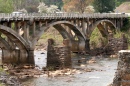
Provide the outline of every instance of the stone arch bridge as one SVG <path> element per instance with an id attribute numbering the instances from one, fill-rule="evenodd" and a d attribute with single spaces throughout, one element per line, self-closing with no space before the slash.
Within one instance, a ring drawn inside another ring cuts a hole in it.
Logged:
<path id="1" fill-rule="evenodd" d="M 4 63 L 29 63 L 34 64 L 34 49 L 36 44 L 39 39 L 49 27 L 53 27 L 61 34 L 64 39 L 69 39 L 70 41 L 69 47 L 70 46 L 72 51 L 89 51 L 89 41 L 91 34 L 95 28 L 95 27 L 99 27 L 98 28 L 101 33 L 103 37 L 107 37 L 107 35 L 116 31 L 116 30 L 120 30 L 120 29 L 123 25 L 123 23 L 124 19 L 128 18 L 128 15 L 124 14 L 112 14 L 106 13 L 100 14 L 101 13 L 88 14 L 70 13 L 66 13 L 46 14 L 39 14 L 35 13 L 37 14 L 22 14 L 15 16 L 11 14 L 0 14 L 0 47 L 2 50 L 2 59 Z"/>

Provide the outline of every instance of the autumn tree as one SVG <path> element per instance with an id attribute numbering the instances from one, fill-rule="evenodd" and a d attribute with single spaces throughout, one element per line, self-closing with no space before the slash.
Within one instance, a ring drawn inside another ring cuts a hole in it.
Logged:
<path id="1" fill-rule="evenodd" d="M 94 0 L 63 0 L 64 4 L 64 8 L 63 6 L 64 10 L 64 11 L 69 12 L 77 12 L 84 13 L 87 6 L 89 6 L 92 2 Z"/>

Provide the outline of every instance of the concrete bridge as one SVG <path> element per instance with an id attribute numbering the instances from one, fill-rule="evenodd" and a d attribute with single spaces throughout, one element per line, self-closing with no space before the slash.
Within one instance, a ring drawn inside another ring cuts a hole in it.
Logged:
<path id="1" fill-rule="evenodd" d="M 53 27 L 57 30 L 58 30 L 64 39 L 69 39 L 70 41 L 69 47 L 70 46 L 72 51 L 89 51 L 89 41 L 91 34 L 95 28 L 95 27 L 99 27 L 98 28 L 101 33 L 103 37 L 107 37 L 110 33 L 114 33 L 116 30 L 120 30 L 120 29 L 123 25 L 123 20 L 129 17 L 125 14 L 111 14 L 105 13 L 101 14 L 99 13 L 89 14 L 69 13 L 46 14 L 37 14 L 39 13 L 31 14 L 20 14 L 15 16 L 11 14 L 7 14 L 1 13 L 0 16 L 0 35 L 1 33 L 0 42 L 0 46 L 2 50 L 2 59 L 4 63 L 27 63 L 34 64 L 34 49 L 39 39 L 44 33 L 45 31 L 49 29 L 49 27 Z"/>

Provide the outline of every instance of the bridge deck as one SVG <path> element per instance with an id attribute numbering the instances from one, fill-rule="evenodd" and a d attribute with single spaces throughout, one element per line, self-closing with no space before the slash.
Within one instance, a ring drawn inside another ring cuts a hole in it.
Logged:
<path id="1" fill-rule="evenodd" d="M 0 20 L 24 20 L 22 19 L 29 20 L 30 18 L 41 19 L 61 19 L 76 18 L 126 18 L 129 16 L 126 14 L 122 14 L 108 13 L 95 13 L 89 14 L 83 13 L 85 14 L 73 13 L 55 13 L 51 14 L 53 13 L 48 14 L 42 13 L 43 14 L 39 13 L 35 13 L 23 14 L 18 14 L 15 16 L 11 14 L 0 13 Z"/>

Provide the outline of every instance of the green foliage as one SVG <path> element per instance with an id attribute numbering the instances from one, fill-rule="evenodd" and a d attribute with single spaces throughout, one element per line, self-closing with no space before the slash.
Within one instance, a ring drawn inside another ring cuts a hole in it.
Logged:
<path id="1" fill-rule="evenodd" d="M 128 31 L 130 27 L 130 17 L 128 18 L 123 20 L 123 28 L 122 26 L 121 31 L 124 31 L 122 32 L 127 31 Z"/>
<path id="2" fill-rule="evenodd" d="M 93 5 L 95 9 L 96 12 L 101 12 L 99 13 L 107 12 L 105 13 L 113 11 L 115 7 L 115 1 L 113 0 L 94 0 Z"/>
<path id="3" fill-rule="evenodd" d="M 120 38 L 122 36 L 123 32 L 119 31 L 117 31 L 115 35 L 114 33 L 114 38 Z"/>
<path id="4" fill-rule="evenodd" d="M 118 33 L 117 31 L 115 35 L 114 33 L 114 37 L 117 38 L 119 38 L 123 35 L 121 34 L 125 34 L 125 36 L 127 39 L 128 45 L 128 49 L 130 49 L 130 33 L 129 35 L 130 31 L 122 31 L 124 32 L 120 31 Z"/>
<path id="5" fill-rule="evenodd" d="M 90 47 L 91 49 L 96 48 L 102 47 L 106 45 L 107 41 L 107 39 L 103 37 L 102 36 L 99 30 L 97 29 L 99 28 L 95 28 L 91 35 L 90 40 Z"/>
<path id="6" fill-rule="evenodd" d="M 63 37 L 61 35 L 55 28 L 52 27 L 48 29 L 42 36 L 38 42 L 37 46 L 38 45 L 42 44 L 45 45 L 46 45 L 48 41 L 48 39 L 52 38 L 53 39 L 55 40 L 55 45 L 61 45 L 63 41 Z"/>
<path id="7" fill-rule="evenodd" d="M 12 0 L 0 0 L 0 13 L 9 13 L 13 11 L 13 5 Z"/>
<path id="8" fill-rule="evenodd" d="M 1 83 L 0 84 L 0 85 L 1 86 L 6 86 Z"/>
<path id="9" fill-rule="evenodd" d="M 116 7 L 117 7 L 124 2 L 128 1 L 130 0 L 115 0 L 115 3 Z"/>
<path id="10" fill-rule="evenodd" d="M 3 68 L 0 67 L 0 72 L 4 72 Z"/>

